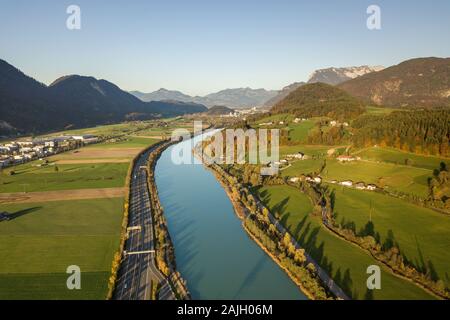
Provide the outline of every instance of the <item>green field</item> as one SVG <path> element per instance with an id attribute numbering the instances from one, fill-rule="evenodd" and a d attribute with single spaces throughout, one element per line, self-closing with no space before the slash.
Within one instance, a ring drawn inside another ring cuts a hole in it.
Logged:
<path id="1" fill-rule="evenodd" d="M 308 136 L 309 131 L 315 126 L 315 125 L 314 121 L 308 120 L 297 123 L 299 124 L 291 123 L 289 125 L 289 137 L 292 141 L 305 142 Z"/>
<path id="2" fill-rule="evenodd" d="M 123 187 L 125 183 L 125 179 L 128 169 L 129 163 L 113 163 L 79 164 L 61 164 L 38 167 L 34 166 L 41 161 L 35 161 L 5 170 L 0 177 L 0 193 L 11 192 L 26 192 L 75 189 L 94 188 L 102 188 Z M 16 173 L 13 175 L 8 175 L 11 170 Z M 55 165 L 58 169 L 57 173 L 55 170 Z"/>
<path id="3" fill-rule="evenodd" d="M 280 146 L 280 151 L 279 149 L 280 157 L 281 158 L 282 158 L 288 154 L 293 154 L 298 152 L 302 152 L 307 155 L 309 156 L 313 156 L 322 157 L 326 156 L 329 149 L 332 149 L 336 147 L 334 147 L 318 145 L 306 145 L 298 144 L 300 145 L 286 146 Z"/>
<path id="4" fill-rule="evenodd" d="M 431 170 L 438 169 L 441 162 L 445 162 L 450 165 L 450 159 L 445 159 L 431 156 L 419 155 L 411 153 L 405 152 L 390 148 L 380 147 L 371 147 L 359 151 L 354 153 L 364 159 L 403 165 L 408 164 L 408 166 L 423 168 Z"/>
<path id="5" fill-rule="evenodd" d="M 307 214 L 310 208 L 310 203 L 306 196 L 293 187 L 283 186 L 272 186 L 259 189 L 260 196 L 272 211 L 280 213 L 282 222 L 301 244 L 328 272 L 341 287 L 355 299 L 430 299 L 434 298 L 420 288 L 409 282 L 401 279 L 391 274 L 382 267 L 382 273 L 381 277 L 382 289 L 368 292 L 366 285 L 367 277 L 366 268 L 371 265 L 378 265 L 377 261 L 359 248 L 335 236 L 322 226 L 320 219 Z"/>
<path id="6" fill-rule="evenodd" d="M 336 221 L 355 222 L 356 232 L 360 232 L 368 223 L 370 214 L 373 224 L 374 234 L 378 233 L 382 244 L 388 241 L 397 242 L 402 254 L 420 270 L 428 267 L 436 276 L 435 280 L 442 279 L 448 286 L 449 282 L 447 273 L 450 269 L 450 257 L 448 253 L 450 246 L 450 221 L 449 217 L 429 209 L 420 207 L 402 200 L 377 193 L 339 187 L 334 188 L 336 194 L 335 211 L 338 215 Z"/>
<path id="7" fill-rule="evenodd" d="M 321 167 L 323 163 L 323 159 L 313 160 L 314 159 L 309 159 L 307 160 L 299 160 L 292 163 L 291 166 L 284 168 L 286 169 L 281 169 L 281 174 L 284 178 L 284 176 L 294 177 L 298 176 L 302 174 L 309 174 L 315 172 L 317 172 Z"/>
<path id="8" fill-rule="evenodd" d="M 388 190 L 394 190 L 416 195 L 425 198 L 428 194 L 428 177 L 432 176 L 432 171 L 425 169 L 385 163 L 380 163 L 365 161 L 357 161 L 349 163 L 341 163 L 336 160 L 327 160 L 327 165 L 322 175 L 326 180 L 336 180 L 341 181 L 346 180 L 350 180 L 354 182 L 362 182 L 375 184 Z"/>
<path id="9" fill-rule="evenodd" d="M 401 110 L 399 109 L 392 108 L 378 107 L 373 106 L 369 106 L 367 107 L 366 108 L 366 112 L 367 114 L 380 115 L 386 115 L 391 113 L 394 111 Z"/>
<path id="10" fill-rule="evenodd" d="M 159 141 L 158 139 L 147 138 L 141 137 L 127 137 L 126 140 L 119 141 L 114 143 L 104 143 L 94 144 L 84 147 L 87 148 L 93 148 L 97 149 L 102 148 L 106 149 L 111 148 L 145 148 Z"/>
<path id="11" fill-rule="evenodd" d="M 107 282 L 110 272 L 113 253 L 117 250 L 119 242 L 120 225 L 122 220 L 123 198 L 107 199 L 60 201 L 40 203 L 2 205 L 2 209 L 16 216 L 11 220 L 0 222 L 0 291 L 0 299 L 104 299 L 107 291 Z M 66 268 L 71 265 L 78 265 L 82 270 L 81 283 L 82 290 L 67 290 L 65 284 L 67 279 Z"/>

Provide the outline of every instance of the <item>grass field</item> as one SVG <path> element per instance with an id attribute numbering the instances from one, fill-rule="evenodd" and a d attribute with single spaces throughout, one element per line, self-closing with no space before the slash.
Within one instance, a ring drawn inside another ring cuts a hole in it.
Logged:
<path id="1" fill-rule="evenodd" d="M 159 141 L 158 139 L 147 138 L 141 137 L 129 137 L 125 140 L 114 143 L 102 143 L 90 145 L 84 148 L 91 149 L 98 149 L 121 148 L 145 148 Z"/>
<path id="2" fill-rule="evenodd" d="M 40 203 L 2 205 L 2 209 L 15 215 L 12 220 L 0 222 L 0 291 L 0 299 L 104 299 L 106 295 L 107 285 L 113 254 L 118 246 L 123 207 L 123 197 L 122 198 L 104 199 L 50 202 Z M 65 285 L 67 279 L 66 268 L 71 265 L 78 265 L 82 270 L 81 282 L 82 290 L 68 291 Z"/>
<path id="3" fill-rule="evenodd" d="M 289 137 L 292 141 L 305 142 L 308 136 L 309 131 L 315 126 L 315 125 L 314 121 L 308 120 L 295 124 L 296 123 L 289 124 Z"/>
<path id="4" fill-rule="evenodd" d="M 336 147 L 325 146 L 319 145 L 310 145 L 298 144 L 300 145 L 286 146 L 280 146 L 280 156 L 281 158 L 288 154 L 293 154 L 298 152 L 302 152 L 308 156 L 312 156 L 323 157 L 327 155 L 327 151 L 330 149 L 338 148 Z"/>
<path id="5" fill-rule="evenodd" d="M 449 217 L 429 209 L 414 205 L 399 199 L 372 192 L 338 187 L 334 189 L 336 194 L 335 211 L 338 215 L 337 219 L 339 223 L 343 219 L 348 222 L 354 222 L 357 233 L 366 226 L 369 221 L 370 213 L 375 233 L 380 235 L 381 243 L 388 241 L 397 242 L 402 253 L 405 257 L 421 270 L 425 267 L 434 270 L 435 276 L 449 285 L 450 257 L 448 253 L 450 246 L 450 221 Z"/>
<path id="6" fill-rule="evenodd" d="M 298 176 L 302 174 L 309 174 L 315 172 L 317 172 L 321 167 L 323 163 L 323 159 L 319 159 L 315 160 L 311 159 L 307 159 L 309 160 L 299 160 L 292 163 L 292 165 L 281 170 L 281 174 L 283 177 L 286 176 L 293 177 Z"/>
<path id="7" fill-rule="evenodd" d="M 308 214 L 310 204 L 308 199 L 296 189 L 288 186 L 272 186 L 259 189 L 261 197 L 271 210 L 280 212 L 282 222 L 311 255 L 321 264 L 341 287 L 355 299 L 433 299 L 430 295 L 420 288 L 409 282 L 394 276 L 381 267 L 382 272 L 381 277 L 382 289 L 368 292 L 366 285 L 367 277 L 366 268 L 371 265 L 377 265 L 376 260 L 359 248 L 337 237 L 322 226 L 319 218 Z"/>
<path id="8" fill-rule="evenodd" d="M 386 115 L 391 113 L 394 111 L 401 110 L 399 109 L 391 108 L 377 107 L 373 106 L 369 106 L 367 107 L 366 108 L 366 112 L 367 114 L 380 115 Z"/>
<path id="9" fill-rule="evenodd" d="M 419 155 L 411 153 L 405 152 L 390 148 L 380 147 L 371 147 L 359 151 L 354 153 L 364 159 L 375 161 L 385 162 L 390 163 L 404 165 L 408 163 L 409 166 L 417 167 L 432 170 L 439 168 L 440 163 L 444 162 L 450 165 L 450 159 L 445 159 L 431 156 Z"/>
<path id="10" fill-rule="evenodd" d="M 127 173 L 129 163 L 107 163 L 85 164 L 57 164 L 58 172 L 55 171 L 55 165 L 51 165 L 44 167 L 38 167 L 34 166 L 37 162 L 32 162 L 5 170 L 0 177 L 0 192 L 29 192 L 38 191 L 61 190 L 92 188 L 102 188 L 123 187 L 125 183 L 125 177 Z M 12 176 L 7 173 L 12 170 L 16 173 Z"/>
<path id="11" fill-rule="evenodd" d="M 426 169 L 386 163 L 380 163 L 365 161 L 358 161 L 350 163 L 341 163 L 336 160 L 327 160 L 327 165 L 322 175 L 325 179 L 330 180 L 334 179 L 339 181 L 348 180 L 355 182 L 361 181 L 367 183 L 372 183 L 382 187 L 384 186 L 387 190 L 394 190 L 416 195 L 425 198 L 428 194 L 428 184 L 427 179 L 432 175 L 432 171 Z"/>

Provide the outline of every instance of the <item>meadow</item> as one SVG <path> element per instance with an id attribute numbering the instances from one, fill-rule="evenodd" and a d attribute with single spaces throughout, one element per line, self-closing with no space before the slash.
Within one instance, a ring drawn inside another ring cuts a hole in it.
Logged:
<path id="1" fill-rule="evenodd" d="M 36 164 L 41 161 L 36 161 L 7 169 L 3 171 L 0 177 L 0 193 L 11 192 L 25 192 L 78 189 L 93 188 L 104 188 L 123 187 L 125 183 L 125 179 L 128 169 L 129 163 L 103 163 L 81 164 L 55 164 L 42 167 L 36 167 Z M 8 173 L 13 170 L 14 176 Z"/>
<path id="2" fill-rule="evenodd" d="M 260 198 L 272 211 L 280 214 L 282 223 L 315 260 L 322 266 L 345 291 L 355 299 L 433 299 L 428 293 L 408 281 L 398 278 L 381 266 L 382 290 L 367 291 L 366 283 L 367 277 L 366 268 L 371 265 L 379 265 L 375 259 L 359 248 L 333 234 L 323 226 L 319 217 L 312 216 L 309 212 L 311 205 L 309 199 L 297 189 L 287 186 L 272 186 L 259 189 Z"/>
<path id="3" fill-rule="evenodd" d="M 384 187 L 387 190 L 392 190 L 399 191 L 425 198 L 428 194 L 428 184 L 427 179 L 432 175 L 432 171 L 425 169 L 400 165 L 396 165 L 388 163 L 380 163 L 365 161 L 358 161 L 347 163 L 341 163 L 337 160 L 327 159 L 326 169 L 322 172 L 322 176 L 327 180 L 337 180 L 339 181 L 350 180 L 356 183 L 361 181 L 367 183 L 375 184 L 380 187 Z"/>
<path id="4" fill-rule="evenodd" d="M 373 225 L 370 232 L 374 234 L 379 233 L 380 243 L 397 243 L 403 255 L 419 270 L 429 269 L 436 280 L 441 279 L 449 286 L 448 272 L 450 268 L 450 257 L 447 252 L 450 245 L 450 221 L 449 217 L 426 208 L 420 207 L 402 200 L 377 193 L 340 187 L 334 187 L 336 198 L 334 207 L 338 222 L 344 224 L 351 222 L 355 224 L 356 232 L 363 232 L 371 219 Z"/>
<path id="5" fill-rule="evenodd" d="M 432 156 L 420 155 L 402 151 L 391 148 L 383 147 L 371 147 L 369 148 L 363 149 L 354 153 L 355 155 L 359 156 L 363 159 L 374 161 L 384 162 L 402 165 L 405 165 L 432 170 L 439 168 L 441 162 L 446 162 L 444 163 L 450 164 L 450 159 L 436 157 Z"/>
<path id="6" fill-rule="evenodd" d="M 288 128 L 289 132 L 289 138 L 293 141 L 305 142 L 309 132 L 315 125 L 315 122 L 310 120 L 306 120 L 304 121 L 297 123 L 299 124 L 291 123 L 290 123 Z"/>
<path id="7" fill-rule="evenodd" d="M 107 199 L 56 201 L 26 204 L 10 204 L 2 205 L 2 209 L 13 215 L 11 220 L 0 222 L 0 290 L 0 299 L 105 299 L 107 289 L 107 282 L 110 272 L 113 254 L 118 246 L 123 207 L 123 198 Z M 67 276 L 66 268 L 71 265 L 78 265 L 82 270 L 81 290 L 67 290 L 66 285 Z"/>

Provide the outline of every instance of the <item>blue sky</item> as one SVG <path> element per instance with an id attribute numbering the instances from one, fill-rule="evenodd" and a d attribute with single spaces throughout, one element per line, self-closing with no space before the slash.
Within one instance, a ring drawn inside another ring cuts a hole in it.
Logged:
<path id="1" fill-rule="evenodd" d="M 421 1 L 337 0 L 320 1 L 280 0 L 237 0 L 217 1 L 213 0 L 115 1 L 93 0 L 42 0 L 38 1 L 0 0 L 0 57 L 40 81 L 48 84 L 62 75 L 71 74 L 89 75 L 110 80 L 126 90 L 152 91 L 161 87 L 180 90 L 188 94 L 201 95 L 227 88 L 242 87 L 277 89 L 296 81 L 306 80 L 313 70 L 330 66 L 373 65 L 393 65 L 410 58 L 429 56 L 450 57 L 450 0 Z M 66 28 L 66 9 L 71 3 L 81 7 L 82 30 L 71 31 Z M 381 7 L 382 30 L 371 31 L 366 28 L 366 9 L 372 3 Z"/>

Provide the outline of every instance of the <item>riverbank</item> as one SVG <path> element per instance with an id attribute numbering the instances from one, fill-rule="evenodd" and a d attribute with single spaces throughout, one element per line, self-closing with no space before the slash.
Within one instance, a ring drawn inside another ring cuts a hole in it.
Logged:
<path id="1" fill-rule="evenodd" d="M 236 216 L 241 220 L 241 224 L 247 235 L 282 269 L 301 291 L 306 296 L 311 300 L 324 299 L 323 295 L 316 294 L 305 287 L 298 277 L 288 269 L 288 268 L 280 259 L 276 254 L 272 252 L 250 231 L 245 222 L 249 218 L 250 214 L 249 210 L 235 194 L 232 188 L 220 172 L 212 165 L 205 165 L 206 168 L 210 170 L 224 190 L 233 206 Z M 312 273 L 309 280 L 314 279 L 314 285 L 320 287 L 325 291 L 325 287 L 321 282 L 320 284 Z M 198 148 L 194 148 L 194 154 L 197 158 L 201 159 Z M 307 271 L 307 267 L 304 267 L 303 271 Z"/>
<path id="2" fill-rule="evenodd" d="M 155 166 L 163 151 L 175 144 L 179 141 L 168 141 L 155 149 L 150 155 L 147 163 L 148 179 L 148 186 L 150 194 L 150 204 L 153 218 L 154 238 L 156 245 L 156 264 L 158 268 L 167 278 L 177 297 L 182 300 L 187 300 L 191 299 L 186 282 L 177 270 L 173 243 L 170 236 L 167 225 L 167 222 L 164 216 L 164 211 L 161 205 L 155 180 Z"/>

